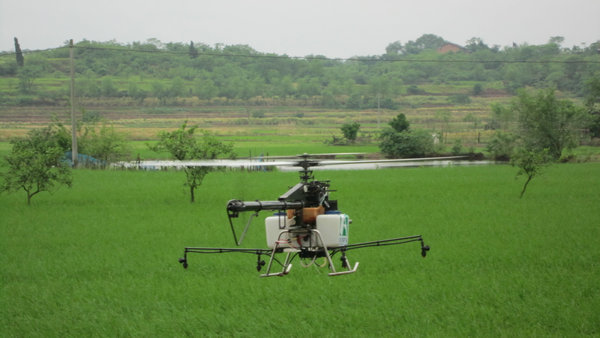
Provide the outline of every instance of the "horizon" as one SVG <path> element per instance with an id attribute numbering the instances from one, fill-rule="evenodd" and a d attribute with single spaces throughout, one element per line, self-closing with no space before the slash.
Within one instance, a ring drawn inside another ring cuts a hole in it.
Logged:
<path id="1" fill-rule="evenodd" d="M 249 44 L 244 43 L 234 44 L 227 44 L 218 42 L 213 45 L 200 41 L 163 41 L 156 38 L 148 38 L 144 40 L 137 40 L 124 42 L 113 39 L 103 41 L 84 39 L 77 41 L 73 41 L 75 46 L 80 43 L 85 42 L 104 44 L 112 43 L 122 47 L 130 47 L 136 43 L 145 44 L 150 44 L 154 45 L 161 50 L 165 50 L 167 44 L 181 44 L 185 46 L 189 46 L 193 42 L 195 47 L 202 45 L 206 45 L 212 48 L 231 46 L 247 46 L 259 53 L 266 54 L 274 54 L 280 56 L 287 56 L 291 58 L 303 58 L 313 56 L 322 56 L 327 59 L 336 59 L 347 60 L 356 57 L 362 57 L 377 56 L 387 54 L 384 46 L 380 54 L 359 55 L 355 55 L 348 57 L 329 57 L 322 54 L 316 53 L 304 55 L 289 55 L 285 53 L 268 52 L 260 50 Z M 489 48 L 497 47 L 501 51 L 515 46 L 541 46 L 551 43 L 551 39 L 556 37 L 565 38 L 562 36 L 548 37 L 548 41 L 539 44 L 535 44 L 525 41 L 517 44 L 501 46 L 497 44 L 490 43 L 483 41 Z M 53 50 L 68 47 L 69 40 L 65 40 L 62 44 L 55 47 L 51 47 L 40 49 L 32 49 L 28 48 L 17 38 L 22 52 L 27 53 L 33 53 Z M 576 47 L 586 48 L 595 43 L 600 43 L 600 39 L 587 44 L 568 46 L 563 42 L 558 44 L 561 48 L 568 49 Z M 6 55 L 15 54 L 14 44 L 11 50 L 0 51 L 0 55 Z M 442 36 L 434 34 L 439 37 L 443 38 L 445 42 L 457 45 L 463 47 L 467 44 L 457 43 L 446 39 Z M 407 42 L 417 40 L 420 36 L 415 39 L 402 42 L 403 46 Z"/>

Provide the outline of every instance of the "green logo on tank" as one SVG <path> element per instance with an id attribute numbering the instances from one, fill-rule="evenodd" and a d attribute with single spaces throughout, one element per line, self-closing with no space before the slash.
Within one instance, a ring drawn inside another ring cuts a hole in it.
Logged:
<path id="1" fill-rule="evenodd" d="M 349 219 L 347 215 L 343 215 L 343 216 L 340 223 L 340 236 L 344 237 L 348 237 Z"/>

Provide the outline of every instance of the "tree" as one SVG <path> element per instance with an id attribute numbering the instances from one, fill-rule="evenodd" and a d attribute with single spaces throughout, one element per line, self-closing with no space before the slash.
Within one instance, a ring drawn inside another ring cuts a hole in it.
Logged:
<path id="1" fill-rule="evenodd" d="M 362 96 L 360 93 L 356 92 L 352 94 L 351 94 L 346 103 L 346 108 L 353 109 L 358 109 L 361 107 L 362 103 Z"/>
<path id="2" fill-rule="evenodd" d="M 445 41 L 443 38 L 433 34 L 424 34 L 415 41 L 410 41 L 405 44 L 404 49 L 405 53 L 410 54 L 417 54 L 425 50 L 435 50 L 444 45 Z"/>
<path id="3" fill-rule="evenodd" d="M 475 52 L 481 50 L 488 50 L 489 48 L 483 41 L 481 38 L 477 37 L 470 38 L 472 39 L 467 40 L 465 48 L 470 52 Z"/>
<path id="4" fill-rule="evenodd" d="M 194 46 L 194 45 L 193 41 L 190 41 L 189 50 L 189 54 L 190 58 L 194 59 L 198 57 L 199 53 L 197 49 Z"/>
<path id="5" fill-rule="evenodd" d="M 126 143 L 125 136 L 119 133 L 115 130 L 114 126 L 105 122 L 98 126 L 93 122 L 83 126 L 83 129 L 79 137 L 79 153 L 88 155 L 100 161 L 98 164 L 103 167 L 112 162 L 119 160 L 128 154 L 128 150 Z"/>
<path id="6" fill-rule="evenodd" d="M 449 131 L 450 122 L 451 118 L 451 112 L 449 111 L 439 111 L 435 113 L 436 118 L 440 121 L 441 133 L 441 140 L 442 144 L 445 144 L 447 140 L 447 135 Z"/>
<path id="7" fill-rule="evenodd" d="M 530 181 L 541 173 L 542 168 L 551 162 L 557 160 L 561 157 L 563 149 L 572 147 L 576 145 L 578 129 L 583 121 L 582 109 L 573 105 L 572 101 L 556 99 L 553 88 L 537 92 L 533 95 L 521 90 L 517 99 L 513 104 L 513 110 L 518 113 L 520 140 L 521 145 L 512 156 L 512 164 L 520 168 L 517 176 L 524 174 L 527 178 L 520 195 L 523 196 Z"/>
<path id="8" fill-rule="evenodd" d="M 396 41 L 391 43 L 386 47 L 386 54 L 389 55 L 397 55 L 402 53 L 403 49 L 402 43 L 400 41 Z"/>
<path id="9" fill-rule="evenodd" d="M 551 159 L 547 150 L 547 149 L 540 151 L 523 148 L 519 148 L 513 156 L 512 162 L 513 166 L 517 166 L 519 169 L 517 176 L 524 175 L 527 177 L 520 194 L 520 198 L 522 198 L 526 190 L 528 185 L 533 178 L 540 175 L 544 166 L 547 166 Z"/>
<path id="10" fill-rule="evenodd" d="M 173 80 L 168 90 L 168 95 L 172 97 L 178 97 L 184 95 L 185 85 L 183 79 L 179 77 L 178 77 L 174 79 Z"/>
<path id="11" fill-rule="evenodd" d="M 410 126 L 410 124 L 403 113 L 399 113 L 398 115 L 389 122 L 389 124 L 395 131 L 399 132 L 408 131 Z"/>
<path id="12" fill-rule="evenodd" d="M 216 96 L 219 90 L 215 84 L 212 79 L 208 78 L 204 79 L 197 78 L 194 83 L 195 89 L 195 94 L 199 99 L 203 99 L 208 100 Z"/>
<path id="13" fill-rule="evenodd" d="M 101 92 L 102 96 L 107 97 L 113 97 L 117 95 L 118 91 L 110 77 L 103 77 L 101 83 Z"/>
<path id="14" fill-rule="evenodd" d="M 391 127 L 384 130 L 380 137 L 381 142 L 379 146 L 383 154 L 388 158 L 411 157 L 418 157 L 428 155 L 434 153 L 434 143 L 431 134 L 422 130 L 410 130 L 410 124 L 403 113 L 399 113 L 389 124 Z"/>
<path id="15" fill-rule="evenodd" d="M 169 89 L 165 87 L 162 81 L 158 80 L 153 82 L 152 83 L 152 94 L 157 98 L 158 98 L 161 104 L 165 105 L 170 93 L 169 94 Z"/>
<path id="16" fill-rule="evenodd" d="M 414 157 L 419 157 L 428 155 L 433 153 L 434 149 L 433 139 L 428 132 L 419 130 L 413 131 L 406 131 L 398 132 L 392 129 L 382 131 L 380 147 L 381 151 L 389 158 Z"/>
<path id="17" fill-rule="evenodd" d="M 466 94 L 456 94 L 448 96 L 448 100 L 450 103 L 457 104 L 467 104 L 471 103 L 471 101 L 470 97 Z"/>
<path id="18" fill-rule="evenodd" d="M 128 85 L 127 95 L 132 98 L 138 100 L 141 104 L 145 98 L 147 94 L 143 89 L 139 88 L 138 84 L 134 81 L 130 81 Z"/>
<path id="19" fill-rule="evenodd" d="M 553 44 L 559 46 L 564 42 L 565 38 L 561 36 L 554 36 L 550 38 L 548 44 Z"/>
<path id="20" fill-rule="evenodd" d="M 600 137 L 600 77 L 595 77 L 587 81 L 585 88 L 586 92 L 585 99 L 585 104 L 588 111 L 589 116 L 589 121 L 588 128 L 592 137 Z"/>
<path id="21" fill-rule="evenodd" d="M 356 122 L 351 122 L 353 123 L 348 123 L 344 124 L 341 128 L 341 130 L 344 136 L 349 142 L 354 143 L 356 140 L 358 132 L 360 128 L 360 123 Z"/>
<path id="22" fill-rule="evenodd" d="M 509 133 L 504 133 L 500 131 L 497 131 L 487 145 L 487 150 L 490 154 L 493 159 L 503 161 L 508 161 L 513 155 L 513 151 L 515 147 L 516 142 L 516 138 L 513 134 Z"/>
<path id="23" fill-rule="evenodd" d="M 496 129 L 496 127 L 500 128 L 505 131 L 509 129 L 510 124 L 514 119 L 515 112 L 509 107 L 505 105 L 498 103 L 491 103 L 492 116 L 492 120 L 491 124 L 495 127 L 491 129 Z"/>
<path id="24" fill-rule="evenodd" d="M 33 90 L 33 85 L 35 80 L 40 76 L 42 72 L 41 68 L 35 65 L 22 66 L 24 67 L 19 68 L 18 72 L 19 82 L 19 88 L 22 93 L 31 93 Z"/>
<path id="25" fill-rule="evenodd" d="M 27 195 L 27 204 L 30 205 L 32 197 L 43 191 L 51 192 L 60 185 L 72 186 L 72 179 L 71 170 L 64 158 L 65 149 L 61 145 L 61 138 L 60 133 L 53 125 L 45 128 L 31 130 L 25 138 L 11 139 L 12 148 L 10 153 L 5 158 L 8 165 L 8 171 L 0 174 L 3 179 L 1 190 L 9 192 L 23 189 Z"/>
<path id="26" fill-rule="evenodd" d="M 556 98 L 553 88 L 546 90 L 542 90 L 534 94 L 530 94 L 525 91 L 520 91 L 517 99 L 513 105 L 513 109 L 518 115 L 520 137 L 524 144 L 525 150 L 542 152 L 546 149 L 553 160 L 557 160 L 561 157 L 563 149 L 567 148 L 571 148 L 577 145 L 579 128 L 581 127 L 583 120 L 582 108 L 576 107 L 570 100 L 560 100 Z"/>
<path id="27" fill-rule="evenodd" d="M 24 66 L 24 57 L 17 38 L 15 36 L 14 40 L 15 48 L 16 60 L 17 66 L 22 67 Z"/>
<path id="28" fill-rule="evenodd" d="M 233 148 L 231 144 L 225 144 L 219 141 L 213 136 L 206 131 L 202 131 L 203 135 L 201 139 L 198 139 L 195 134 L 198 126 L 187 127 L 187 121 L 178 129 L 171 132 L 161 132 L 159 135 L 159 142 L 149 148 L 157 152 L 168 151 L 174 159 L 182 161 L 187 160 L 215 159 L 220 155 L 232 154 Z M 189 187 L 190 197 L 191 202 L 195 202 L 195 191 L 201 184 L 204 178 L 212 169 L 208 167 L 203 167 L 189 166 L 183 168 L 186 175 L 186 181 L 185 186 Z"/>

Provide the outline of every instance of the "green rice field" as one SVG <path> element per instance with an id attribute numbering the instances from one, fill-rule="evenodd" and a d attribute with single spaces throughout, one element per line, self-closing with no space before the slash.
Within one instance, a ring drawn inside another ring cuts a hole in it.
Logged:
<path id="1" fill-rule="evenodd" d="M 330 179 L 341 210 L 351 215 L 350 243 L 421 234 L 432 250 L 423 260 L 418 243 L 349 251 L 350 263 L 361 262 L 356 274 L 329 278 L 325 269 L 301 268 L 297 260 L 289 275 L 281 278 L 260 278 L 255 268 L 256 256 L 241 254 L 190 255 L 187 271 L 177 262 L 186 246 L 234 246 L 225 211 L 228 199 L 273 200 L 298 181 L 297 173 L 220 171 L 207 176 L 197 195 L 197 203 L 189 204 L 183 173 L 175 171 L 153 172 L 76 170 L 73 187 L 35 196 L 28 208 L 24 193 L 0 194 L 0 337 L 46 337 L 133 336 L 137 337 L 222 336 L 563 336 L 600 336 L 600 163 L 554 165 L 532 181 L 524 198 L 518 199 L 523 178 L 515 179 L 516 168 L 506 166 L 394 169 L 358 171 L 315 171 L 317 179 Z M 264 211 L 251 227 L 244 247 L 264 247 Z"/>

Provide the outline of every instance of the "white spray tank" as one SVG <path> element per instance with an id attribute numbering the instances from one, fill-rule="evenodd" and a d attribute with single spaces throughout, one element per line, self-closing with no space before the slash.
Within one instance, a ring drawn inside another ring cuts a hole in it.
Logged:
<path id="1" fill-rule="evenodd" d="M 285 248 L 292 247 L 297 248 L 301 246 L 305 246 L 333 248 L 348 245 L 348 240 L 350 219 L 348 215 L 337 211 L 329 211 L 317 216 L 315 229 L 321 234 L 322 243 L 317 237 L 315 233 L 312 233 L 310 240 L 305 239 L 301 241 L 294 239 L 290 243 L 287 231 L 296 224 L 294 218 L 288 218 L 287 213 L 277 213 L 265 219 L 266 236 L 267 246 L 270 248 L 274 248 L 277 241 L 279 248 Z"/>

